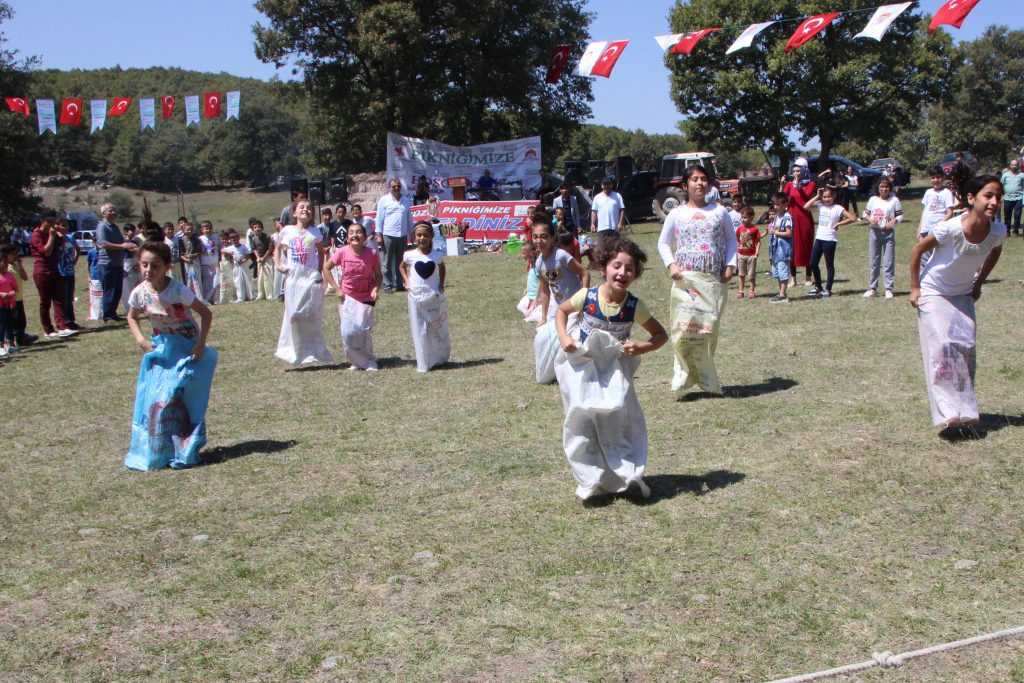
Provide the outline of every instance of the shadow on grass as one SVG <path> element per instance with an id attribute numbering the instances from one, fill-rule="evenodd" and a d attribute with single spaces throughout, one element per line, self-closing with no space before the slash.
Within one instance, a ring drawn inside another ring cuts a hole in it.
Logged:
<path id="1" fill-rule="evenodd" d="M 744 385 L 735 385 L 723 387 L 723 396 L 726 398 L 746 398 L 768 394 L 788 390 L 797 386 L 798 382 L 790 378 L 772 377 L 756 384 Z"/>
<path id="2" fill-rule="evenodd" d="M 378 367 L 382 370 L 388 368 L 397 368 L 416 365 L 416 361 L 413 359 L 406 359 L 395 356 L 383 358 L 377 358 Z"/>
<path id="3" fill-rule="evenodd" d="M 12 357 L 8 357 L 9 359 L 18 357 L 19 355 L 36 353 L 56 349 L 62 349 L 67 347 L 67 342 L 63 341 L 56 343 L 51 341 L 47 342 L 37 341 L 30 345 L 20 347 L 18 352 Z"/>
<path id="4" fill-rule="evenodd" d="M 295 446 L 298 442 L 294 440 L 285 441 L 267 440 L 254 440 L 241 442 L 228 446 L 221 446 L 201 452 L 202 465 L 219 464 L 237 458 L 255 454 L 270 454 L 286 450 Z"/>
<path id="5" fill-rule="evenodd" d="M 123 331 L 128 329 L 128 326 L 126 322 L 120 322 L 118 323 L 108 323 L 92 327 L 81 327 L 76 336 L 79 336 L 112 331 Z"/>
<path id="6" fill-rule="evenodd" d="M 486 365 L 496 364 L 504 362 L 505 358 L 483 358 L 464 361 L 451 361 L 432 368 L 431 371 L 435 371 L 454 370 L 470 368 Z"/>
<path id="7" fill-rule="evenodd" d="M 942 430 L 939 434 L 940 438 L 951 443 L 984 439 L 990 433 L 998 431 L 1008 427 L 1024 427 L 1024 415 L 1013 415 L 982 413 L 978 422 L 975 426 L 955 427 Z"/>
<path id="8" fill-rule="evenodd" d="M 644 480 L 651 489 L 651 496 L 645 499 L 633 497 L 629 499 L 641 505 L 652 505 L 662 501 L 671 499 L 681 494 L 686 493 L 701 496 L 711 492 L 743 481 L 746 477 L 745 473 L 726 470 L 714 470 L 699 476 L 671 474 L 658 474 L 644 477 Z"/>
<path id="9" fill-rule="evenodd" d="M 310 372 L 331 371 L 340 370 L 346 368 L 350 364 L 344 363 L 333 363 L 331 364 L 312 364 L 295 367 L 287 368 L 283 371 L 287 373 L 299 373 Z"/>

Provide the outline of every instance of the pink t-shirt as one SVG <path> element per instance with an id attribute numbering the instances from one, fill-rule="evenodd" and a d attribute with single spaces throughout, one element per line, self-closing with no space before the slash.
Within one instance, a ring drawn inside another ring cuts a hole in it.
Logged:
<path id="1" fill-rule="evenodd" d="M 341 285 L 343 294 L 350 296 L 363 303 L 371 303 L 370 293 L 375 286 L 375 273 L 379 267 L 379 258 L 375 251 L 365 246 L 360 254 L 356 254 L 351 246 L 346 245 L 331 256 L 331 263 L 342 270 Z"/>
<path id="2" fill-rule="evenodd" d="M 13 272 L 9 271 L 0 274 L 0 291 L 6 295 L 0 298 L 0 307 L 5 308 L 12 309 L 16 307 L 16 295 L 18 291 L 18 284 Z"/>

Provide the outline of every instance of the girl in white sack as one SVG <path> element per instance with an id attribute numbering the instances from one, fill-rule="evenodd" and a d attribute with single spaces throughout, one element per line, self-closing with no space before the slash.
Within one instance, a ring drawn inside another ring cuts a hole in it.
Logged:
<path id="1" fill-rule="evenodd" d="M 691 166 L 684 175 L 688 193 L 687 204 L 675 208 L 667 215 L 658 243 L 659 253 L 673 281 L 670 298 L 670 335 L 675 356 L 672 390 L 681 393 L 696 385 L 706 392 L 720 395 L 722 391 L 714 360 L 726 297 L 727 284 L 734 274 L 737 254 L 736 236 L 727 209 L 713 202 L 707 203 L 705 198 L 711 186 L 709 175 L 702 166 Z"/>
<path id="2" fill-rule="evenodd" d="M 414 347 L 418 372 L 425 373 L 433 367 L 449 361 L 451 347 L 448 323 L 448 306 L 444 292 L 446 273 L 443 255 L 433 250 L 434 231 L 431 222 L 421 221 L 414 225 L 414 237 L 415 249 L 406 251 L 399 269 L 408 296 L 410 326 Z"/>
<path id="3" fill-rule="evenodd" d="M 910 303 L 917 309 L 919 335 L 933 424 L 941 428 L 943 437 L 956 437 L 959 432 L 968 431 L 980 420 L 974 386 L 976 362 L 976 330 L 975 301 L 980 298 L 984 282 L 998 261 L 1007 232 L 1006 226 L 997 220 L 1003 193 L 1002 183 L 994 176 L 982 176 L 968 181 L 965 192 L 968 209 L 965 213 L 934 225 L 930 233 L 915 244 L 911 257 L 910 272 L 911 284 Z M 921 266 L 922 256 L 930 254 L 925 267 Z"/>
<path id="4" fill-rule="evenodd" d="M 641 274 L 647 257 L 636 244 L 624 238 L 613 237 L 599 241 L 595 261 L 606 281 L 598 287 L 580 290 L 558 307 L 555 321 L 561 347 L 556 364 L 556 373 L 565 412 L 563 442 L 567 458 L 577 483 L 576 494 L 583 502 L 598 494 L 624 492 L 634 486 L 645 499 L 651 492 L 643 480 L 647 456 L 647 434 L 644 416 L 636 395 L 633 379 L 641 355 L 659 349 L 668 339 L 665 329 L 650 313 L 646 305 L 627 289 Z M 649 341 L 635 341 L 629 337 L 635 323 L 651 334 Z M 568 321 L 571 314 L 578 314 L 578 325 L 570 332 Z"/>
<path id="5" fill-rule="evenodd" d="M 537 211 L 533 221 L 533 241 L 539 251 L 534 267 L 540 282 L 538 301 L 540 316 L 534 341 L 535 365 L 535 375 L 537 384 L 547 384 L 555 381 L 554 363 L 558 348 L 558 337 L 555 325 L 555 318 L 558 307 L 581 289 L 589 287 L 589 272 L 567 251 L 557 247 L 555 231 L 547 214 Z"/>
<path id="6" fill-rule="evenodd" d="M 379 370 L 372 347 L 372 329 L 374 325 L 374 309 L 382 280 L 379 257 L 375 251 L 367 246 L 365 230 L 362 224 L 354 222 L 348 229 L 346 246 L 335 251 L 324 265 L 323 274 L 327 284 L 338 292 L 340 328 L 343 345 L 351 370 L 361 369 L 371 371 Z M 335 279 L 334 270 L 341 273 L 340 282 Z"/>
<path id="7" fill-rule="evenodd" d="M 284 314 L 275 357 L 294 365 L 300 365 L 319 362 L 328 363 L 333 360 L 325 342 L 323 331 L 324 282 L 321 271 L 324 246 L 322 233 L 311 225 L 313 214 L 309 201 L 301 201 L 296 204 L 294 213 L 297 224 L 285 227 L 279 234 L 278 245 L 274 255 L 277 270 L 287 275 L 284 286 Z"/>

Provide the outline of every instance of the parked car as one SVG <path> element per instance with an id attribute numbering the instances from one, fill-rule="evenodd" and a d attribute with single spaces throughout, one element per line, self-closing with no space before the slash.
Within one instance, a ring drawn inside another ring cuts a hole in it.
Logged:
<path id="1" fill-rule="evenodd" d="M 74 231 L 73 235 L 76 245 L 81 253 L 86 253 L 95 246 L 95 233 L 91 230 Z"/>
<path id="2" fill-rule="evenodd" d="M 882 158 L 872 161 L 869 167 L 880 171 L 884 173 L 888 167 L 892 166 L 894 170 L 893 182 L 900 187 L 904 187 L 910 184 L 911 175 L 902 163 L 894 158 Z"/>
<path id="3" fill-rule="evenodd" d="M 957 155 L 962 154 L 964 163 L 972 174 L 976 174 L 979 167 L 979 163 L 976 157 L 971 153 L 967 151 L 951 152 L 946 154 L 940 159 L 939 164 L 946 176 L 950 176 L 957 162 Z"/>
<path id="4" fill-rule="evenodd" d="M 836 171 L 845 174 L 847 167 L 852 167 L 859 178 L 858 187 L 858 194 L 864 197 L 871 196 L 883 174 L 880 170 L 864 166 L 843 156 L 834 154 L 829 156 L 829 161 L 825 162 L 819 157 L 809 159 L 809 167 L 815 177 L 826 168 L 826 164 Z"/>

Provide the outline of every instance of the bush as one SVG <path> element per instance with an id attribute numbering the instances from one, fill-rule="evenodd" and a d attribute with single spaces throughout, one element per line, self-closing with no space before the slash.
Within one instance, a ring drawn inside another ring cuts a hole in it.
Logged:
<path id="1" fill-rule="evenodd" d="M 132 218 L 135 214 L 134 202 L 132 198 L 128 193 L 120 191 L 113 191 L 107 197 L 106 201 L 112 204 L 117 212 L 119 218 Z"/>

